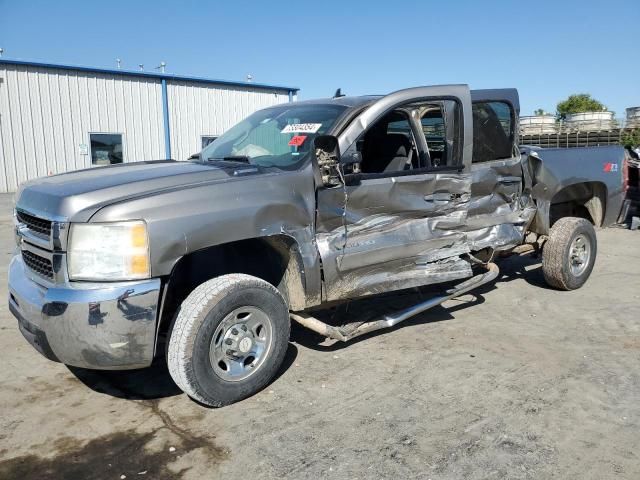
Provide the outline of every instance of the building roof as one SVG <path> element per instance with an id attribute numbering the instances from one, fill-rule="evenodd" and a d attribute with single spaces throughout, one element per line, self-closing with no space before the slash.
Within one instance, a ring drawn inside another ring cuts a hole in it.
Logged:
<path id="1" fill-rule="evenodd" d="M 222 80 L 165 73 L 103 68 L 95 67 L 28 61 L 8 59 L 0 59 L 0 64 L 56 69 L 106 74 L 138 77 L 145 78 L 184 81 L 225 86 L 248 88 L 267 90 L 277 90 L 295 93 L 301 89 L 294 87 L 278 85 Z"/>

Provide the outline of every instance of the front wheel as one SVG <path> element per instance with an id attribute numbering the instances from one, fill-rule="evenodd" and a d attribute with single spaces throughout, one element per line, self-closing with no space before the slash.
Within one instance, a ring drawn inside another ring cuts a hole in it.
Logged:
<path id="1" fill-rule="evenodd" d="M 217 407 L 229 404 L 250 396 L 265 387 L 275 375 L 283 362 L 288 345 L 290 326 L 288 307 L 278 290 L 266 281 L 245 274 L 231 274 L 218 277 L 199 285 L 184 301 L 176 318 L 170 335 L 168 349 L 168 365 L 170 374 L 178 386 L 191 397 L 204 404 Z"/>
<path id="2" fill-rule="evenodd" d="M 548 240 L 544 245 L 542 255 L 542 266 L 545 280 L 550 286 L 564 290 L 573 290 L 581 287 L 589 278 L 595 262 L 597 251 L 597 243 L 595 231 L 591 223 L 585 219 L 573 217 L 565 217 L 558 220 L 551 229 Z"/>

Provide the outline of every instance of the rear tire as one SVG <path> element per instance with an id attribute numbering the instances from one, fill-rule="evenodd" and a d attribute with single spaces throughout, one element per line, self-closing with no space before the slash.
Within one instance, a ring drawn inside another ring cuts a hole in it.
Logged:
<path id="1" fill-rule="evenodd" d="M 588 279 L 594 266 L 597 252 L 597 243 L 595 231 L 592 224 L 586 219 L 574 217 L 565 217 L 558 220 L 551 229 L 548 240 L 544 245 L 542 255 L 542 267 L 545 280 L 549 286 L 563 290 L 573 290 L 581 287 Z"/>
<path id="2" fill-rule="evenodd" d="M 283 362 L 288 345 L 290 326 L 288 307 L 278 290 L 266 281 L 245 274 L 231 274 L 217 277 L 202 284 L 192 291 L 182 304 L 170 334 L 168 349 L 168 365 L 171 376 L 180 389 L 197 401 L 210 406 L 219 407 L 241 400 L 261 390 L 272 380 Z"/>

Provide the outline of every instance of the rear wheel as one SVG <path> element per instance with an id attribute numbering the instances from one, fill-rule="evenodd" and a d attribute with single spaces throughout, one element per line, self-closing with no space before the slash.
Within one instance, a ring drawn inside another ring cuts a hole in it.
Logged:
<path id="1" fill-rule="evenodd" d="M 200 285 L 183 302 L 171 331 L 168 348 L 168 366 L 172 378 L 183 391 L 196 400 L 209 406 L 222 406 L 245 398 L 264 388 L 275 375 L 282 363 L 288 346 L 290 323 L 287 305 L 277 289 L 262 279 L 242 274 L 232 274 L 215 278 Z"/>
<path id="2" fill-rule="evenodd" d="M 594 265 L 597 252 L 597 243 L 595 231 L 592 224 L 585 219 L 573 217 L 565 217 L 558 220 L 551 229 L 548 241 L 544 244 L 542 265 L 545 280 L 550 286 L 564 290 L 573 290 L 579 288 L 586 282 L 590 275 Z"/>

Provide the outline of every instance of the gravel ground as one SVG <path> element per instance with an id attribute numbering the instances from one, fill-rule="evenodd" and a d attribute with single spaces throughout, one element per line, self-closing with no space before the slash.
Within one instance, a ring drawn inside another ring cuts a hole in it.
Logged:
<path id="1" fill-rule="evenodd" d="M 220 409 L 206 409 L 191 401 L 175 387 L 162 364 L 140 371 L 99 373 L 65 367 L 44 359 L 23 340 L 4 302 L 0 309 L 0 479 L 113 479 L 292 478 L 378 479 L 387 478 L 454 479 L 506 478 L 511 479 L 640 479 L 640 233 L 610 228 L 599 232 L 599 258 L 589 283 L 577 292 L 560 292 L 545 288 L 538 259 L 523 257 L 502 260 L 499 282 L 421 315 L 392 331 L 371 335 L 346 346 L 328 344 L 314 335 L 295 327 L 286 361 L 279 377 L 264 391 L 245 401 Z M 356 303 L 332 312 L 337 321 L 363 317 L 381 309 L 409 304 L 427 291 Z M 8 195 L 0 198 L 0 294 L 6 299 L 6 271 L 13 247 Z"/>

